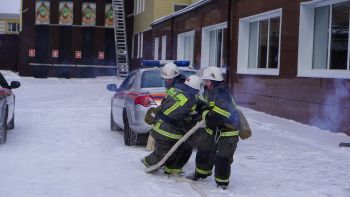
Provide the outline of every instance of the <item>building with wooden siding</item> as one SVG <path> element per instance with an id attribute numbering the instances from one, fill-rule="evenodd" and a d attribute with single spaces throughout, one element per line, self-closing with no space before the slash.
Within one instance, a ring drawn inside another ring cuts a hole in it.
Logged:
<path id="1" fill-rule="evenodd" d="M 193 67 L 202 68 L 209 66 L 219 66 L 225 72 L 237 102 L 242 106 L 319 127 L 323 129 L 350 134 L 350 83 L 349 28 L 350 0 L 201 0 L 182 10 L 155 21 L 152 25 L 154 38 L 153 57 L 157 59 L 164 54 L 167 59 L 193 59 Z M 165 48 L 161 43 L 163 40 L 167 43 Z"/>
<path id="2" fill-rule="evenodd" d="M 134 6 L 132 16 L 133 16 L 132 25 L 130 19 L 126 26 L 133 25 L 133 34 L 131 42 L 131 50 L 129 50 L 131 54 L 131 64 L 130 66 L 132 70 L 138 67 L 141 60 L 144 59 L 153 59 L 153 55 L 152 51 L 154 42 L 153 41 L 154 38 L 152 34 L 151 23 L 156 20 L 167 15 L 168 15 L 189 5 L 196 0 L 133 0 L 133 6 Z M 126 4 L 131 4 L 132 1 L 127 1 Z"/>
<path id="3" fill-rule="evenodd" d="M 98 0 L 94 1 L 88 0 L 36 0 L 34 1 L 22 1 L 22 31 L 20 37 L 20 49 L 19 56 L 21 57 L 19 65 L 19 71 L 20 75 L 24 75 L 40 77 L 54 76 L 57 77 L 92 77 L 102 75 L 115 75 L 116 71 L 115 44 L 114 40 L 112 2 L 111 0 Z"/>

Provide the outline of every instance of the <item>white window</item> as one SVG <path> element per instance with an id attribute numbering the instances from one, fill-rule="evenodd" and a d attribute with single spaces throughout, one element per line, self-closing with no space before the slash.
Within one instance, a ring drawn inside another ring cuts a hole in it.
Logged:
<path id="1" fill-rule="evenodd" d="M 194 49 L 194 45 L 195 31 L 189 31 L 191 32 L 186 32 L 178 35 L 177 48 L 177 59 L 180 60 L 186 60 L 190 61 L 190 65 L 193 65 Z"/>
<path id="2" fill-rule="evenodd" d="M 350 1 L 340 0 L 316 0 L 305 3 L 302 3 L 300 9 L 299 43 L 298 56 L 298 76 L 305 77 L 339 78 L 345 78 L 350 79 L 349 54 L 350 50 L 349 39 L 349 27 Z"/>
<path id="3" fill-rule="evenodd" d="M 159 38 L 155 38 L 154 43 L 154 60 L 159 60 Z"/>
<path id="4" fill-rule="evenodd" d="M 224 68 L 227 66 L 227 50 L 226 52 L 228 42 L 227 39 L 227 23 L 225 22 L 223 23 L 217 24 L 212 26 L 206 27 L 202 29 L 202 44 L 201 53 L 202 51 L 201 60 L 201 65 L 202 67 L 213 66 Z M 223 72 L 226 72 L 226 69 L 223 69 Z"/>
<path id="5" fill-rule="evenodd" d="M 135 0 L 134 3 L 134 15 L 137 15 L 145 11 L 145 0 Z"/>
<path id="6" fill-rule="evenodd" d="M 281 28 L 282 14 L 282 9 L 280 9 L 240 19 L 239 24 L 238 50 L 237 67 L 237 73 L 244 74 L 269 75 L 279 75 L 280 53 Z"/>
<path id="7" fill-rule="evenodd" d="M 17 23 L 9 23 L 8 22 L 7 27 L 8 32 L 20 32 L 18 31 L 19 29 L 19 24 Z"/>
<path id="8" fill-rule="evenodd" d="M 143 58 L 143 33 L 139 33 L 138 35 L 137 33 L 137 58 Z"/>
<path id="9" fill-rule="evenodd" d="M 167 40 L 167 37 L 166 36 L 162 36 L 162 47 L 161 56 L 161 60 L 166 60 L 166 50 L 167 42 L 166 44 Z"/>

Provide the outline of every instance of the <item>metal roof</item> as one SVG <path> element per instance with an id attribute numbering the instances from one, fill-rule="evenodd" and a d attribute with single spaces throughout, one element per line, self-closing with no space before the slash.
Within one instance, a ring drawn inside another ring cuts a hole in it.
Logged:
<path id="1" fill-rule="evenodd" d="M 214 1 L 212 0 L 201 0 L 188 6 L 178 11 L 166 16 L 162 17 L 158 19 L 157 19 L 151 23 L 151 26 L 153 26 L 161 23 L 174 17 L 179 16 L 186 13 L 191 11 L 204 5 L 208 3 Z"/>
<path id="2" fill-rule="evenodd" d="M 20 17 L 20 15 L 18 14 L 12 14 L 4 13 L 0 13 L 0 19 L 19 19 Z"/>

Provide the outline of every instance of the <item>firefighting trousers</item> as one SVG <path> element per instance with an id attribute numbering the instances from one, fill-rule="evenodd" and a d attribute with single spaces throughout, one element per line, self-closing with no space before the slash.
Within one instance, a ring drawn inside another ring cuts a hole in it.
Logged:
<path id="1" fill-rule="evenodd" d="M 239 140 L 238 136 L 221 137 L 216 141 L 214 136 L 209 134 L 204 131 L 200 141 L 198 145 L 198 148 L 196 156 L 196 173 L 197 173 L 203 176 L 211 176 L 213 167 L 215 166 L 215 171 L 214 175 L 217 184 L 222 185 L 229 185 L 229 179 L 231 172 L 231 165 L 233 161 L 233 156 L 235 151 L 237 147 L 237 144 Z"/>
<path id="2" fill-rule="evenodd" d="M 164 165 L 165 165 L 165 172 L 168 173 L 180 173 L 182 172 L 182 168 L 188 161 L 192 153 L 192 148 L 188 141 L 185 141 L 184 143 L 180 145 L 176 151 L 168 158 Z M 159 135 L 151 135 L 154 137 L 155 143 L 155 150 L 149 155 L 144 158 L 145 164 L 151 166 L 158 163 L 172 147 L 177 141 L 177 140 L 170 139 L 166 139 L 163 137 L 159 137 Z"/>

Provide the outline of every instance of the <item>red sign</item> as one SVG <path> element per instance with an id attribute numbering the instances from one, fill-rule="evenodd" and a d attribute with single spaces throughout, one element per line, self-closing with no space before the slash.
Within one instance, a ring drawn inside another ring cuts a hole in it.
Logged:
<path id="1" fill-rule="evenodd" d="M 106 57 L 105 56 L 104 52 L 99 51 L 98 54 L 98 59 L 102 60 Z"/>
<path id="2" fill-rule="evenodd" d="M 59 54 L 59 50 L 52 50 L 52 57 L 54 58 L 58 58 Z"/>
<path id="3" fill-rule="evenodd" d="M 29 57 L 35 57 L 35 49 L 29 49 L 29 55 L 28 53 Z"/>
<path id="4" fill-rule="evenodd" d="M 82 56 L 81 51 L 75 51 L 75 58 L 77 59 L 81 59 L 81 54 Z"/>

